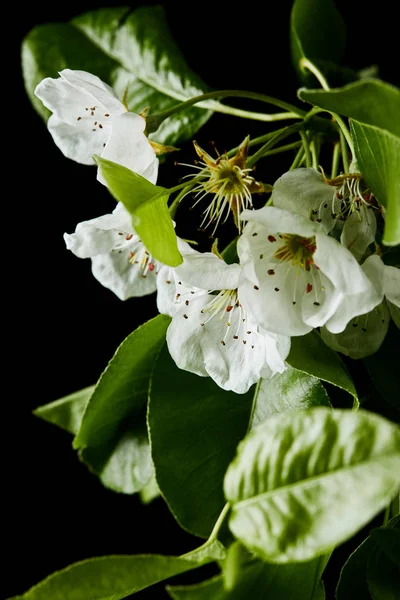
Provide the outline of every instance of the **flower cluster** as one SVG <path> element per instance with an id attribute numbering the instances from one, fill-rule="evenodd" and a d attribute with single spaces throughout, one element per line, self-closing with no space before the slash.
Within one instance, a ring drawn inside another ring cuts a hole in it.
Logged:
<path id="1" fill-rule="evenodd" d="M 400 269 L 384 264 L 377 241 L 377 217 L 381 219 L 381 206 L 365 185 L 355 163 L 347 173 L 328 179 L 315 168 L 295 168 L 282 175 L 275 183 L 267 206 L 254 211 L 251 194 L 264 192 L 268 189 L 255 179 L 246 164 L 249 142 L 247 138 L 233 155 L 213 158 L 195 144 L 196 151 L 201 160 L 197 166 L 198 172 L 182 196 L 195 193 L 197 202 L 209 198 L 202 225 L 214 223 L 214 231 L 232 213 L 239 232 L 236 263 L 228 265 L 218 251 L 200 253 L 182 240 L 177 240 L 184 262 L 176 268 L 163 265 L 152 257 L 133 228 L 131 216 L 120 203 L 112 213 L 79 224 L 74 234 L 64 234 L 67 247 L 79 258 L 91 258 L 93 275 L 122 300 L 156 292 L 159 311 L 172 317 L 167 336 L 168 349 L 178 366 L 201 376 L 209 376 L 224 389 L 244 394 L 255 382 L 285 371 L 291 336 L 301 336 L 318 327 L 327 345 L 356 359 L 376 352 L 385 337 L 391 316 L 399 326 L 400 292 Z M 84 164 L 91 164 L 96 154 L 129 168 L 155 184 L 157 178 L 158 162 L 154 144 L 147 138 L 145 117 L 129 112 L 110 87 L 93 75 L 68 69 L 61 72 L 59 79 L 44 79 L 36 89 L 36 94 L 52 112 L 48 125 L 54 140 L 66 156 Z"/>

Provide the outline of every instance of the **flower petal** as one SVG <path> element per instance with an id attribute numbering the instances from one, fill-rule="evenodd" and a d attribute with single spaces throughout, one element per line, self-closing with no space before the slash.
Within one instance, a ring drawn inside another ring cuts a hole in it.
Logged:
<path id="1" fill-rule="evenodd" d="M 176 310 L 175 300 L 177 291 L 174 269 L 166 265 L 163 265 L 160 270 L 157 277 L 157 307 L 159 312 L 172 317 Z"/>
<path id="2" fill-rule="evenodd" d="M 321 328 L 321 334 L 322 338 L 327 345 L 336 351 L 338 351 L 354 359 L 364 358 L 376 352 L 381 345 L 386 335 L 389 326 L 390 316 L 386 302 L 383 302 L 369 313 L 355 317 L 349 322 L 343 332 L 337 334 L 333 334 L 325 327 Z"/>
<path id="3" fill-rule="evenodd" d="M 59 73 L 61 78 L 77 91 L 88 94 L 100 105 L 115 115 L 121 114 L 127 110 L 123 104 L 118 98 L 111 86 L 102 81 L 100 78 L 88 72 L 79 70 L 64 69 Z"/>
<path id="4" fill-rule="evenodd" d="M 177 311 L 167 332 L 167 341 L 170 354 L 180 368 L 201 375 L 209 375 L 221 387 L 226 390 L 231 390 L 237 393 L 246 393 L 251 385 L 259 380 L 266 358 L 265 336 L 257 332 L 249 318 L 240 308 L 233 309 L 226 318 L 220 319 L 218 315 L 209 317 L 207 311 L 201 312 L 216 296 L 196 293 L 188 306 L 184 305 Z"/>
<path id="5" fill-rule="evenodd" d="M 154 292 L 157 287 L 157 279 L 158 267 L 144 274 L 140 264 L 132 264 L 130 261 L 130 252 L 128 248 L 124 250 L 113 250 L 107 253 L 97 255 L 92 258 L 92 272 L 94 276 L 102 285 L 115 293 L 121 300 L 125 300 L 131 297 L 140 297 Z"/>
<path id="6" fill-rule="evenodd" d="M 312 223 L 308 220 L 300 215 L 288 211 L 280 208 L 268 206 L 257 210 L 246 210 L 241 213 L 240 218 L 245 221 L 258 223 L 261 228 L 264 227 L 271 231 L 280 233 L 297 234 L 306 237 L 311 237 L 321 232 L 321 226 L 317 224 Z M 247 225 L 243 231 L 246 236 Z"/>
<path id="7" fill-rule="evenodd" d="M 400 269 L 392 266 L 385 266 L 383 279 L 384 293 L 387 299 L 398 308 L 400 308 Z"/>
<path id="8" fill-rule="evenodd" d="M 368 208 L 362 203 L 359 210 L 355 210 L 346 221 L 343 228 L 340 240 L 343 246 L 349 250 L 357 260 L 360 260 L 363 256 L 368 246 L 375 240 L 376 228 L 376 218 L 372 208 Z"/>
<path id="9" fill-rule="evenodd" d="M 376 255 L 372 255 L 365 261 L 360 269 L 366 280 L 367 288 L 363 287 L 359 288 L 356 285 L 353 294 L 349 293 L 344 296 L 339 305 L 336 311 L 326 323 L 326 328 L 332 333 L 339 333 L 343 331 L 348 323 L 356 316 L 368 313 L 381 303 L 383 299 L 384 266 L 380 258 Z M 349 269 L 349 277 L 356 279 L 356 274 Z M 349 267 L 343 266 L 344 269 Z"/>
<path id="10" fill-rule="evenodd" d="M 237 289 L 242 275 L 242 268 L 237 264 L 228 265 L 220 258 L 211 252 L 201 253 L 191 249 L 190 253 L 185 252 L 182 254 L 184 261 L 175 270 L 178 277 L 187 284 L 189 284 L 201 289 L 210 291 L 221 290 L 232 290 Z"/>
<path id="11" fill-rule="evenodd" d="M 127 112 L 118 116 L 113 119 L 111 135 L 106 146 L 100 155 L 104 158 L 122 165 L 143 176 L 153 183 L 156 182 L 158 170 L 158 160 L 153 149 L 144 133 L 146 123 L 144 118 L 139 115 Z M 98 171 L 98 180 L 105 183 L 99 169 Z"/>
<path id="12" fill-rule="evenodd" d="M 96 128 L 86 122 L 81 121 L 77 124 L 71 125 L 65 122 L 55 115 L 51 115 L 48 121 L 47 125 L 54 142 L 64 155 L 64 156 L 81 164 L 90 165 L 94 165 L 93 154 L 100 154 L 104 148 L 109 138 L 111 131 L 111 126 L 104 127 L 103 129 Z"/>
<path id="13" fill-rule="evenodd" d="M 280 335 L 271 333 L 259 328 L 260 331 L 265 337 L 266 359 L 265 364 L 261 372 L 261 378 L 270 378 L 276 373 L 283 373 L 286 369 L 285 359 L 286 359 L 289 353 L 291 345 L 291 341 L 290 337 Z"/>
<path id="14" fill-rule="evenodd" d="M 86 221 L 79 223 L 74 234 L 64 234 L 64 239 L 68 249 L 80 258 L 87 258 L 106 253 L 112 249 L 118 250 L 123 248 L 128 244 L 130 247 L 132 243 L 136 243 L 139 239 L 132 226 L 131 217 L 122 204 L 118 204 L 112 214 L 108 214 Z"/>
<path id="15" fill-rule="evenodd" d="M 280 208 L 302 215 L 304 218 L 321 223 L 321 225 L 326 233 L 332 230 L 336 221 L 336 216 L 339 212 L 338 201 L 336 197 L 336 188 L 325 182 L 321 173 L 311 168 L 300 168 L 287 172 L 276 181 L 273 187 L 272 200 L 274 206 Z"/>

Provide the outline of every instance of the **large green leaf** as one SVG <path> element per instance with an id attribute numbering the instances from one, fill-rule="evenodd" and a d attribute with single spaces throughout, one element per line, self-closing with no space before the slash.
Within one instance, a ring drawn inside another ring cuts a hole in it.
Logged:
<path id="1" fill-rule="evenodd" d="M 164 342 L 166 331 L 171 318 L 162 315 L 158 315 L 137 329 L 126 338 L 119 347 L 98 382 L 87 406 L 82 421 L 81 426 L 74 440 L 74 447 L 79 448 L 84 446 L 97 447 L 109 442 L 119 430 L 121 424 L 128 418 L 132 418 L 139 414 L 147 399 L 150 376 L 158 353 Z"/>
<path id="2" fill-rule="evenodd" d="M 354 405 L 358 407 L 358 396 L 352 380 L 348 371 L 338 354 L 325 345 L 320 336 L 315 330 L 304 336 L 291 337 L 291 350 L 289 355 L 287 361 L 291 366 L 297 369 L 340 388 L 344 390 L 353 396 Z"/>
<path id="3" fill-rule="evenodd" d="M 389 551 L 386 535 L 391 534 L 400 535 L 400 515 L 390 521 L 387 527 L 372 530 L 371 535 L 352 553 L 341 571 L 340 577 L 336 592 L 336 596 L 337 600 L 352 600 L 356 599 L 371 600 L 376 597 L 371 595 L 367 576 L 372 568 L 372 577 L 374 581 L 372 588 L 378 579 L 378 587 L 381 579 L 387 577 L 387 582 L 390 586 L 391 579 L 390 572 L 395 572 L 396 560 L 391 564 L 391 559 L 378 554 L 379 547 L 376 542 L 380 540 L 382 544 L 382 535 L 385 539 L 385 551 L 390 553 L 394 545 L 389 542 Z M 376 575 L 376 565 L 382 571 Z M 384 600 L 386 596 L 375 596 L 380 600 Z M 386 565 L 390 568 L 388 576 Z M 400 555 L 397 553 L 397 560 Z M 387 600 L 391 597 L 387 596 Z M 396 596 L 392 598 L 395 600 Z"/>
<path id="4" fill-rule="evenodd" d="M 210 378 L 200 377 L 177 368 L 166 347 L 160 354 L 152 376 L 148 414 L 148 423 L 152 454 L 158 485 L 172 512 L 183 527 L 199 536 L 208 537 L 224 505 L 223 488 L 223 479 L 225 471 L 233 457 L 239 440 L 245 435 L 248 425 L 252 401 L 252 393 L 240 395 L 222 390 Z"/>
<path id="5" fill-rule="evenodd" d="M 247 548 L 268 562 L 284 563 L 309 560 L 328 551 L 349 538 L 390 502 L 400 483 L 400 429 L 392 423 L 374 414 L 361 411 L 330 410 L 322 407 L 298 412 L 286 412 L 271 418 L 253 430 L 239 446 L 237 455 L 227 472 L 224 483 L 225 495 L 232 508 L 229 525 L 232 532 Z"/>
<path id="6" fill-rule="evenodd" d="M 184 557 L 153 555 L 119 556 L 109 556 L 90 559 L 71 565 L 65 569 L 54 573 L 22 595 L 9 600 L 119 600 L 175 575 L 197 568 L 202 565 L 224 557 L 220 544 L 215 542 L 196 555 L 195 551 Z"/>
<path id="7" fill-rule="evenodd" d="M 354 141 L 354 148 L 359 167 L 368 185 L 379 201 L 386 209 L 383 243 L 387 245 L 395 245 L 400 243 L 400 137 L 372 125 L 367 125 L 356 120 L 351 120 L 351 130 Z M 397 112 L 400 112 L 397 106 Z"/>
<path id="8" fill-rule="evenodd" d="M 125 207 L 132 216 L 133 227 L 147 249 L 156 260 L 171 266 L 177 266 L 182 263 L 182 258 L 178 249 L 176 236 L 173 224 L 167 205 L 169 191 L 165 188 L 153 184 L 143 177 L 123 166 L 97 156 L 95 159 L 107 184 L 108 189 L 117 200 L 123 203 Z"/>
<path id="9" fill-rule="evenodd" d="M 312 561 L 299 564 L 278 565 L 265 563 L 257 561 L 241 569 L 234 588 L 230 590 L 224 589 L 224 580 L 222 576 L 217 576 L 212 579 L 193 586 L 179 587 L 166 587 L 173 600 L 289 600 L 322 600 L 326 597 L 321 594 L 319 583 L 320 578 L 327 561 L 325 557 L 318 557 Z"/>
<path id="10" fill-rule="evenodd" d="M 127 88 L 126 100 L 130 111 L 139 113 L 146 107 L 151 107 L 151 113 L 167 110 L 179 102 L 208 91 L 206 86 L 187 66 L 168 28 L 162 6 L 140 7 L 132 13 L 128 7 L 99 9 L 82 15 L 65 24 L 42 25 L 32 30 L 24 40 L 22 48 L 22 63 L 26 89 L 35 108 L 46 119 L 49 113 L 35 96 L 33 92 L 37 84 L 46 76 L 57 77 L 59 71 L 65 68 L 87 70 L 113 86 L 121 100 Z M 174 115 L 164 121 L 158 131 L 151 136 L 160 143 L 173 144 L 192 138 L 195 133 L 210 117 L 211 112 L 194 106 Z"/>
<path id="11" fill-rule="evenodd" d="M 295 411 L 308 409 L 317 406 L 330 406 L 329 398 L 324 388 L 318 379 L 294 368 L 289 366 L 282 374 L 277 373 L 270 379 L 262 379 L 259 384 L 256 390 L 253 404 L 252 423 L 252 427 L 256 426 L 264 422 L 273 415 L 290 410 Z"/>
<path id="12" fill-rule="evenodd" d="M 365 79 L 336 89 L 326 90 L 319 89 L 315 90 L 300 89 L 298 95 L 303 100 L 319 107 L 376 127 L 386 130 L 400 137 L 400 90 L 393 86 L 379 79 Z"/>
<path id="13" fill-rule="evenodd" d="M 79 429 L 86 406 L 94 390 L 95 386 L 89 386 L 53 402 L 41 406 L 33 411 L 35 415 L 75 435 Z"/>
<path id="14" fill-rule="evenodd" d="M 292 61 L 301 80 L 306 82 L 310 79 L 305 75 L 300 66 L 300 60 L 304 57 L 318 64 L 325 72 L 327 67 L 331 70 L 333 65 L 339 64 L 343 54 L 345 45 L 345 26 L 341 16 L 332 0 L 295 0 L 292 8 L 291 17 L 290 34 Z"/>

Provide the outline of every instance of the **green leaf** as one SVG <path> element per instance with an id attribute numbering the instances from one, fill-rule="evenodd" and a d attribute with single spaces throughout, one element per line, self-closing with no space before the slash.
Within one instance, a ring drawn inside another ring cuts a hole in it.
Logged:
<path id="1" fill-rule="evenodd" d="M 183 262 L 178 249 L 177 240 L 172 220 L 167 205 L 169 191 L 165 188 L 153 184 L 138 174 L 123 166 L 100 157 L 96 155 L 95 159 L 107 184 L 108 189 L 117 201 L 121 202 L 132 216 L 132 223 L 136 233 L 140 236 L 143 243 L 152 256 L 163 263 L 172 266 L 177 266 Z"/>
<path id="2" fill-rule="evenodd" d="M 158 555 L 114 556 L 93 558 L 71 565 L 65 569 L 54 573 L 22 595 L 9 600 L 119 600 L 175 575 L 186 572 L 213 561 L 223 558 L 220 544 L 215 543 L 208 546 L 207 550 L 198 555 L 194 552 L 186 557 L 163 556 Z"/>
<path id="3" fill-rule="evenodd" d="M 395 524 L 392 528 L 386 527 L 372 530 L 371 537 L 375 543 L 397 567 L 400 567 L 400 521 L 399 519 L 397 529 Z"/>
<path id="4" fill-rule="evenodd" d="M 367 184 L 379 201 L 386 209 L 383 243 L 387 245 L 392 246 L 400 243 L 400 138 L 387 131 L 371 125 L 367 125 L 356 120 L 351 120 L 351 131 L 354 141 L 354 148 L 359 168 L 365 179 Z"/>
<path id="5" fill-rule="evenodd" d="M 345 26 L 341 16 L 332 0 L 295 0 L 292 8 L 290 34 L 292 61 L 300 79 L 304 81 L 311 80 L 304 73 L 300 66 L 300 59 L 306 58 L 322 67 L 325 73 L 327 66 L 330 70 L 341 61 L 345 46 Z"/>
<path id="6" fill-rule="evenodd" d="M 291 350 L 289 355 L 287 361 L 291 366 L 297 369 L 340 388 L 344 390 L 353 396 L 353 403 L 356 408 L 359 405 L 357 393 L 349 373 L 345 365 L 336 353 L 324 344 L 319 334 L 315 330 L 304 336 L 291 337 Z"/>
<path id="7" fill-rule="evenodd" d="M 283 413 L 267 420 L 265 424 L 256 427 L 239 446 L 237 455 L 227 472 L 224 484 L 225 495 L 232 508 L 229 525 L 232 532 L 249 550 L 268 562 L 283 563 L 309 560 L 328 551 L 352 536 L 390 502 L 400 483 L 400 428 L 385 419 L 367 411 L 330 410 L 321 407 L 305 411 Z"/>
<path id="8" fill-rule="evenodd" d="M 148 413 L 148 423 L 152 454 L 158 485 L 173 514 L 183 527 L 196 535 L 208 537 L 225 503 L 223 495 L 223 476 L 235 453 L 236 446 L 247 430 L 251 408 L 251 393 L 240 395 L 222 390 L 210 378 L 200 377 L 191 373 L 178 369 L 165 346 L 160 355 L 152 375 Z"/>
<path id="9" fill-rule="evenodd" d="M 367 567 L 370 556 L 374 553 L 377 547 L 376 542 L 376 532 L 392 531 L 392 528 L 397 528 L 397 533 L 400 525 L 400 517 L 398 516 L 390 520 L 387 527 L 373 530 L 370 536 L 364 540 L 362 544 L 351 554 L 341 572 L 339 582 L 336 591 L 336 600 L 352 600 L 356 599 L 371 600 L 372 598 L 368 587 L 367 578 Z"/>
<path id="10" fill-rule="evenodd" d="M 153 471 L 152 477 L 143 489 L 139 493 L 142 504 L 148 504 L 157 498 L 161 496 L 161 494 Z"/>
<path id="11" fill-rule="evenodd" d="M 120 425 L 125 419 L 136 417 L 146 402 L 150 378 L 157 355 L 164 342 L 166 331 L 170 321 L 170 317 L 159 315 L 137 329 L 126 338 L 119 347 L 100 378 L 90 399 L 83 417 L 81 426 L 74 441 L 74 448 L 85 446 L 97 447 L 109 441 L 118 430 Z"/>
<path id="12" fill-rule="evenodd" d="M 400 137 L 400 90 L 393 86 L 378 79 L 365 79 L 336 89 L 326 90 L 317 89 L 317 90 L 300 89 L 298 93 L 299 98 L 321 108 L 331 111 L 358 121 L 364 124 L 374 126 Z"/>
<path id="13" fill-rule="evenodd" d="M 399 596 L 400 569 L 376 546 L 369 556 L 367 566 L 367 581 L 368 587 L 372 600 L 398 600 Z"/>
<path id="14" fill-rule="evenodd" d="M 103 485 L 117 492 L 128 494 L 140 492 L 147 486 L 154 474 L 144 414 L 137 416 L 133 419 L 124 421 L 116 434 L 100 446 L 83 448 L 80 452 L 80 457 L 94 474 L 98 475 Z"/>
<path id="15" fill-rule="evenodd" d="M 390 328 L 387 336 L 377 353 L 370 357 L 363 359 L 369 374 L 376 389 L 382 397 L 400 411 L 400 399 L 399 395 L 400 383 L 400 376 L 397 356 L 399 344 L 399 333 L 394 327 Z"/>
<path id="16" fill-rule="evenodd" d="M 266 564 L 259 561 L 245 567 L 240 572 L 235 587 L 231 590 L 224 589 L 224 581 L 221 575 L 209 580 L 193 586 L 179 587 L 166 587 L 170 595 L 174 600 L 285 600 L 313 600 L 322 599 L 326 596 L 320 596 L 320 588 L 318 584 L 321 575 L 327 561 L 325 557 L 319 557 L 310 562 L 284 565 Z"/>
<path id="17" fill-rule="evenodd" d="M 270 379 L 262 379 L 255 394 L 252 418 L 252 427 L 256 426 L 264 422 L 273 415 L 292 410 L 292 411 L 305 410 L 317 406 L 330 406 L 329 398 L 324 388 L 318 379 L 294 368 L 289 366 L 282 374 L 277 373 Z"/>
<path id="18" fill-rule="evenodd" d="M 79 429 L 86 406 L 94 390 L 95 386 L 90 386 L 66 396 L 58 400 L 36 408 L 33 412 L 36 416 L 65 430 L 72 434 L 76 434 Z"/>
<path id="19" fill-rule="evenodd" d="M 35 86 L 45 77 L 57 77 L 59 71 L 65 68 L 85 70 L 94 74 L 112 86 L 121 100 L 127 88 L 126 100 L 129 110 L 138 113 L 150 105 L 152 113 L 164 111 L 181 102 L 209 90 L 201 80 L 188 68 L 168 28 L 162 6 L 140 7 L 132 13 L 128 7 L 106 8 L 86 13 L 65 24 L 41 25 L 32 30 L 25 39 L 22 46 L 22 64 L 26 90 L 35 108 L 46 120 L 50 113 L 34 95 Z M 213 113 L 197 107 L 192 107 L 169 117 L 151 137 L 160 143 L 172 145 L 191 138 Z"/>

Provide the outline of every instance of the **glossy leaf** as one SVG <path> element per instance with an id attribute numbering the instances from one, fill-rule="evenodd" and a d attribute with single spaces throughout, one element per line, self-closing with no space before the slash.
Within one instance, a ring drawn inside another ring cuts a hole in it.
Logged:
<path id="1" fill-rule="evenodd" d="M 317 408 L 307 411 L 283 413 L 271 418 L 251 432 L 239 446 L 237 455 L 227 472 L 224 484 L 225 495 L 232 508 L 229 524 L 232 532 L 249 550 L 269 562 L 284 563 L 309 560 L 328 551 L 349 538 L 386 506 L 396 492 L 400 483 L 400 429 L 392 423 L 372 413 Z"/>
<path id="2" fill-rule="evenodd" d="M 354 148 L 359 168 L 365 179 L 367 184 L 382 205 L 386 207 L 383 243 L 387 245 L 395 245 L 400 243 L 400 137 L 372 125 L 368 125 L 352 119 L 351 124 L 351 130 L 354 141 Z"/>
<path id="3" fill-rule="evenodd" d="M 372 597 L 368 588 L 367 577 L 367 567 L 369 558 L 372 552 L 376 549 L 375 536 L 371 535 L 351 554 L 341 572 L 339 582 L 336 591 L 336 600 L 352 600 L 356 599 L 371 600 Z M 396 517 L 389 522 L 388 527 L 376 529 L 371 532 L 372 535 L 377 532 L 388 531 L 392 528 L 400 526 L 400 517 Z"/>
<path id="4" fill-rule="evenodd" d="M 172 266 L 177 266 L 182 263 L 182 258 L 178 249 L 176 236 L 173 224 L 167 205 L 169 194 L 167 189 L 153 184 L 140 175 L 121 165 L 97 156 L 95 160 L 99 166 L 108 188 L 117 201 L 121 202 L 132 216 L 132 223 L 135 230 L 140 237 L 144 245 L 153 257 L 163 263 Z"/>
<path id="5" fill-rule="evenodd" d="M 262 379 L 255 394 L 252 418 L 252 427 L 256 426 L 264 422 L 273 415 L 292 410 L 292 411 L 305 410 L 317 406 L 330 406 L 329 398 L 324 388 L 318 379 L 294 368 L 289 366 L 282 374 L 277 373 L 270 379 Z"/>
<path id="6" fill-rule="evenodd" d="M 85 446 L 97 447 L 109 442 L 118 431 L 121 424 L 128 418 L 132 418 L 138 415 L 147 399 L 150 376 L 158 353 L 164 342 L 166 330 L 170 321 L 169 317 L 158 315 L 137 329 L 123 341 L 100 378 L 92 395 L 83 417 L 81 426 L 74 441 L 74 448 Z"/>
<path id="7" fill-rule="evenodd" d="M 289 355 L 287 361 L 291 366 L 297 369 L 340 388 L 352 395 L 354 406 L 358 406 L 358 397 L 354 384 L 346 367 L 336 352 L 326 346 L 317 332 L 314 331 L 304 336 L 291 337 L 291 350 Z"/>
<path id="8" fill-rule="evenodd" d="M 54 573 L 22 595 L 9 600 L 75 600 L 119 600 L 175 575 L 188 571 L 223 557 L 221 546 L 215 542 L 199 555 L 194 552 L 184 557 L 153 555 L 119 556 L 109 556 L 90 559 L 71 565 L 65 569 Z"/>
<path id="9" fill-rule="evenodd" d="M 309 562 L 284 565 L 267 564 L 257 561 L 243 568 L 240 572 L 234 588 L 230 590 L 225 589 L 222 575 L 193 586 L 179 587 L 167 587 L 169 594 L 175 600 L 282 600 L 286 599 L 295 600 L 322 600 L 326 596 L 322 595 L 319 583 L 321 575 L 327 561 L 324 556 Z"/>
<path id="10" fill-rule="evenodd" d="M 223 479 L 225 471 L 233 457 L 239 440 L 245 435 L 248 426 L 253 394 L 237 394 L 223 390 L 216 385 L 211 378 L 200 377 L 191 373 L 178 369 L 165 346 L 160 355 L 152 376 L 148 414 L 148 423 L 152 455 L 158 485 L 172 512 L 183 527 L 196 535 L 208 537 L 225 503 L 223 495 Z"/>
<path id="11" fill-rule="evenodd" d="M 187 66 L 168 28 L 162 6 L 140 7 L 132 12 L 128 7 L 106 8 L 86 13 L 74 19 L 70 23 L 41 25 L 32 30 L 24 40 L 22 48 L 22 62 L 26 90 L 35 108 L 46 120 L 50 113 L 33 94 L 36 85 L 46 76 L 57 77 L 60 70 L 67 68 L 85 70 L 98 76 L 113 87 L 121 100 L 127 90 L 126 99 L 129 110 L 139 113 L 146 107 L 151 107 L 151 113 L 167 110 L 179 102 L 207 91 L 206 85 Z M 151 137 L 160 143 L 172 145 L 192 137 L 211 115 L 211 111 L 193 107 L 169 117 Z"/>
<path id="12" fill-rule="evenodd" d="M 344 22 L 333 1 L 329 0 L 295 0 L 291 14 L 290 36 L 292 60 L 300 79 L 304 81 L 310 81 L 300 66 L 300 60 L 304 57 L 320 65 L 325 70 L 324 66 L 331 69 L 335 64 L 339 64 L 344 51 L 346 34 Z"/>
<path id="13" fill-rule="evenodd" d="M 86 406 L 94 390 L 95 386 L 90 386 L 68 395 L 60 399 L 37 408 L 33 412 L 36 416 L 65 430 L 72 434 L 76 434 L 79 429 Z"/>
<path id="14" fill-rule="evenodd" d="M 336 89 L 326 90 L 319 89 L 315 90 L 300 89 L 298 95 L 303 100 L 321 108 L 331 111 L 358 121 L 364 124 L 374 126 L 400 136 L 400 90 L 393 86 L 379 79 L 365 79 Z"/>

